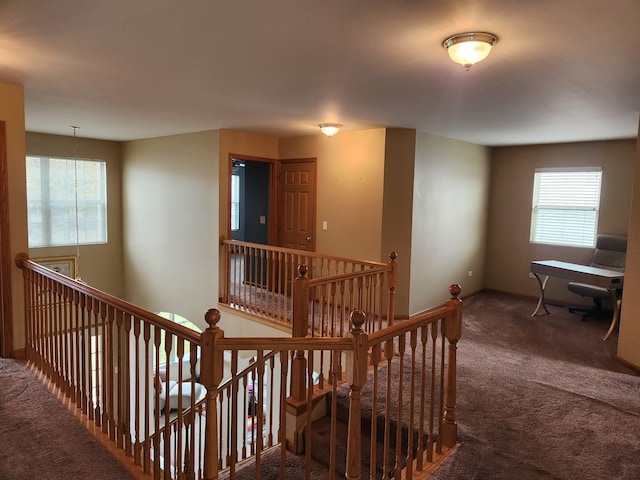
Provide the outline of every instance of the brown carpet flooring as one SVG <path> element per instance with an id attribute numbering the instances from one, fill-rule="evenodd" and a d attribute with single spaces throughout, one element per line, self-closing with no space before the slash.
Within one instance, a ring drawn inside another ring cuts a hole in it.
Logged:
<path id="1" fill-rule="evenodd" d="M 0 358 L 0 480 L 22 480 L 27 479 L 50 480 L 130 480 L 134 478 L 64 405 L 45 387 L 32 371 L 21 362 L 15 360 Z"/>
<path id="2" fill-rule="evenodd" d="M 549 306 L 550 315 L 530 317 L 535 301 L 491 293 L 483 293 L 464 302 L 463 334 L 458 347 L 459 373 L 457 414 L 461 447 L 433 474 L 432 479 L 499 480 L 575 479 L 586 480 L 618 479 L 623 480 L 640 479 L 640 377 L 615 361 L 617 334 L 612 335 L 606 343 L 601 340 L 610 322 L 609 317 L 582 322 L 579 315 L 569 313 L 566 308 Z"/>
<path id="3" fill-rule="evenodd" d="M 549 307 L 551 315 L 528 317 L 536 304 L 533 300 L 494 293 L 482 293 L 464 301 L 463 334 L 458 346 L 458 395 L 457 416 L 461 446 L 430 478 L 436 480 L 453 479 L 476 480 L 601 479 L 640 480 L 640 377 L 615 361 L 617 334 L 604 343 L 601 339 L 609 324 L 608 318 L 582 322 L 579 316 L 559 307 Z M 26 367 L 12 360 L 0 359 L 0 479 L 132 479 L 125 470 L 48 391 Z M 290 467 L 299 473 L 300 467 L 295 460 Z M 273 473 L 261 478 L 275 478 Z"/>

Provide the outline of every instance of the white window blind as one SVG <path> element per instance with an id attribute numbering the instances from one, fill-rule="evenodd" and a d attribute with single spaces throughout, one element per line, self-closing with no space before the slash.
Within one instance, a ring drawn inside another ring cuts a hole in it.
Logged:
<path id="1" fill-rule="evenodd" d="M 97 160 L 80 160 L 31 156 L 27 156 L 26 162 L 28 217 L 28 247 L 60 246 L 65 245 L 107 243 L 107 227 L 106 162 Z"/>
<path id="2" fill-rule="evenodd" d="M 536 243 L 588 247 L 594 247 L 597 228 L 602 173 L 600 167 L 578 168 L 536 169 L 534 179 L 534 189 L 532 203 L 532 208 L 530 242 Z"/>
<path id="3" fill-rule="evenodd" d="M 239 213 L 240 199 L 240 177 L 236 174 L 232 174 L 231 195 L 231 230 L 235 231 L 239 230 L 239 221 L 240 217 Z"/>

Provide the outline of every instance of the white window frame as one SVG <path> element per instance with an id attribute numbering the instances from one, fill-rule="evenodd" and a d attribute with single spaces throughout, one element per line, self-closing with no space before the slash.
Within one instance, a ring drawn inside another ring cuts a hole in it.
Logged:
<path id="1" fill-rule="evenodd" d="M 231 177 L 231 230 L 235 231 L 239 230 L 240 226 L 240 215 L 239 211 L 240 207 L 240 175 L 233 173 Z"/>
<path id="2" fill-rule="evenodd" d="M 73 159 L 58 157 L 26 155 L 29 248 L 57 246 L 69 246 L 107 243 L 107 174 L 105 161 L 93 159 Z M 86 180 L 84 167 L 90 164 L 97 176 Z"/>
<path id="3" fill-rule="evenodd" d="M 602 175 L 602 167 L 569 167 L 565 168 L 536 168 L 534 175 L 530 238 L 530 243 L 582 247 L 594 247 L 598 223 Z"/>
<path id="4" fill-rule="evenodd" d="M 103 374 L 102 327 L 95 327 L 89 338 L 90 338 L 90 352 L 91 358 L 90 362 L 91 366 L 92 388 L 92 392 L 91 393 L 94 407 L 102 405 L 103 398 L 102 397 L 105 387 L 103 384 Z"/>

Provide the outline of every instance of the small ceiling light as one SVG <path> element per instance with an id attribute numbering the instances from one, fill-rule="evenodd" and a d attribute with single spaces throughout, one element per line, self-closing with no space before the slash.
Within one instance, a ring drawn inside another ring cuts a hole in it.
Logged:
<path id="1" fill-rule="evenodd" d="M 469 32 L 454 35 L 444 40 L 443 45 L 447 50 L 449 55 L 452 60 L 462 65 L 468 70 L 471 66 L 487 57 L 492 47 L 497 43 L 498 39 L 494 34 L 483 32 Z"/>
<path id="2" fill-rule="evenodd" d="M 339 130 L 342 125 L 338 124 L 320 124 L 319 126 L 320 128 L 322 133 L 330 137 L 336 134 Z"/>

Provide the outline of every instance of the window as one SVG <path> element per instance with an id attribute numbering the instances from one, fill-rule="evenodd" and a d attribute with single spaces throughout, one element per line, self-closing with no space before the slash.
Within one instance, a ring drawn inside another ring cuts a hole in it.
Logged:
<path id="1" fill-rule="evenodd" d="M 171 380 L 177 381 L 180 377 L 184 380 L 191 378 L 191 353 L 192 345 L 190 341 L 186 340 L 180 340 L 178 336 L 161 328 L 160 341 L 157 352 L 159 362 L 156 368 L 162 381 Z M 201 329 L 196 325 L 181 315 L 169 312 L 158 312 L 158 315 L 175 323 L 191 329 L 201 334 Z M 198 360 L 195 366 L 195 377 L 199 379 L 200 371 L 199 364 L 200 352 L 199 347 L 195 346 L 195 356 Z M 183 355 L 180 361 L 178 355 L 178 346 L 182 343 Z M 168 339 L 170 350 L 167 357 L 166 344 Z M 152 338 L 154 338 L 155 333 L 152 333 Z M 182 371 L 182 377 L 179 376 Z"/>
<path id="2" fill-rule="evenodd" d="M 102 339 L 101 328 L 96 327 L 93 332 L 90 338 L 91 352 L 90 364 L 91 372 L 91 384 L 93 405 L 96 406 L 102 405 L 103 400 L 102 395 L 106 387 L 103 384 L 102 372 L 103 373 Z"/>
<path id="3" fill-rule="evenodd" d="M 238 174 L 232 174 L 231 181 L 232 179 L 231 188 L 231 230 L 235 231 L 239 230 L 239 225 L 240 217 L 239 213 L 240 199 L 240 178 Z"/>
<path id="4" fill-rule="evenodd" d="M 588 247 L 594 247 L 597 229 L 602 171 L 600 167 L 586 167 L 584 168 L 560 168 L 536 169 L 534 179 L 534 187 L 532 207 L 530 242 L 535 243 Z"/>
<path id="5" fill-rule="evenodd" d="M 107 243 L 106 197 L 106 162 L 97 160 L 78 160 L 32 156 L 27 156 L 26 162 L 28 215 L 28 229 L 29 247 L 61 246 L 67 245 Z"/>
<path id="6" fill-rule="evenodd" d="M 158 312 L 158 315 L 179 325 L 182 325 L 195 331 L 201 334 L 201 329 L 196 325 L 181 315 L 169 312 Z M 165 346 L 165 340 L 166 332 L 163 330 L 160 342 L 160 358 L 161 366 L 166 364 L 167 358 Z M 177 349 L 174 338 L 169 360 L 170 363 L 177 362 Z M 184 342 L 184 356 L 183 358 L 188 360 L 190 357 L 190 351 L 191 342 Z"/>

